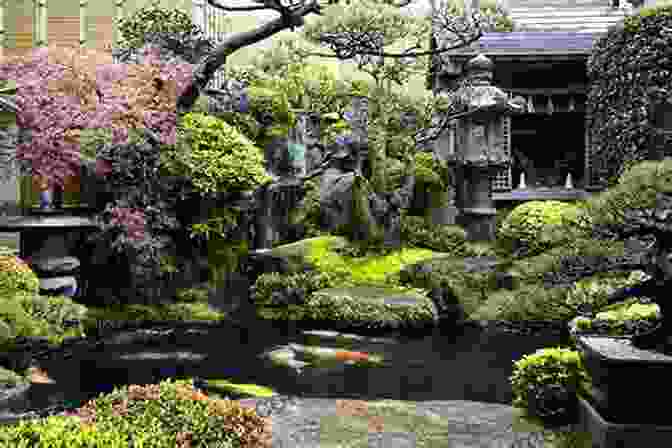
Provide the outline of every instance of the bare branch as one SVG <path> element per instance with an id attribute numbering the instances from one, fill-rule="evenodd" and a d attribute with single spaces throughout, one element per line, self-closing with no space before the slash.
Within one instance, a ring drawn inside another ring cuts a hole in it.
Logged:
<path id="1" fill-rule="evenodd" d="M 177 110 L 179 114 L 185 113 L 191 109 L 206 86 L 213 77 L 216 71 L 225 64 L 228 56 L 241 48 L 249 46 L 266 39 L 286 29 L 303 25 L 303 17 L 320 10 L 317 0 L 302 0 L 301 6 L 288 15 L 284 15 L 265 24 L 256 29 L 236 34 L 226 39 L 198 65 L 194 72 L 193 80 L 181 95 L 177 103 Z M 267 7 L 270 0 L 264 0 Z M 215 0 L 208 0 L 209 3 Z"/>

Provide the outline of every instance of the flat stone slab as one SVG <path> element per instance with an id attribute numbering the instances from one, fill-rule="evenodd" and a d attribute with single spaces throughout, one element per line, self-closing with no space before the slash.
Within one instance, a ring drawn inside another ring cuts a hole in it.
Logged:
<path id="1" fill-rule="evenodd" d="M 77 283 L 76 278 L 72 276 L 65 276 L 63 277 L 58 277 L 42 279 L 39 279 L 40 289 L 50 291 L 60 290 L 60 289 L 72 287 L 77 288 Z"/>
<path id="2" fill-rule="evenodd" d="M 255 408 L 259 414 L 271 418 L 273 435 L 272 448 L 289 447 L 305 448 L 368 447 L 373 446 L 395 448 L 430 446 L 475 448 L 485 447 L 500 448 L 516 446 L 544 447 L 541 427 L 519 431 L 514 424 L 520 412 L 512 407 L 504 405 L 464 401 L 433 401 L 419 402 L 386 400 L 376 401 L 344 400 L 324 398 L 300 398 L 277 396 L 269 398 L 238 400 L 245 406 Z"/>
<path id="3" fill-rule="evenodd" d="M 71 257 L 55 257 L 33 258 L 30 263 L 31 267 L 36 271 L 44 273 L 63 274 L 68 274 L 80 267 L 80 261 L 75 257 Z"/>
<path id="4" fill-rule="evenodd" d="M 631 341 L 627 338 L 620 338 L 593 336 L 580 336 L 580 339 L 596 352 L 605 357 L 612 359 L 623 361 L 630 361 L 634 363 L 641 362 L 650 362 L 670 364 L 672 368 L 672 356 L 650 350 L 643 350 L 633 346 Z"/>

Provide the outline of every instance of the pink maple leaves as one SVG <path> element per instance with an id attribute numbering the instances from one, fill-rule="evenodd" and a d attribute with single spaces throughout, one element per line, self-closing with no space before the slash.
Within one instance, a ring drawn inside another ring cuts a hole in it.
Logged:
<path id="1" fill-rule="evenodd" d="M 148 51 L 142 64 L 100 64 L 101 54 L 91 50 L 52 46 L 35 49 L 30 55 L 4 58 L 0 66 L 0 79 L 14 79 L 17 85 L 16 102 L 20 109 L 17 119 L 17 125 L 30 131 L 31 140 L 17 145 L 17 159 L 31 162 L 32 174 L 45 177 L 51 185 L 64 185 L 66 177 L 79 175 L 81 156 L 79 149 L 79 130 L 95 128 L 112 129 L 112 143 L 122 143 L 128 140 L 128 129 L 146 127 L 155 131 L 164 144 L 175 143 L 175 129 L 177 121 L 175 106 L 179 96 L 189 84 L 192 78 L 193 68 L 191 64 L 161 61 L 155 49 Z M 97 173 L 104 176 L 110 172 L 110 165 L 101 161 L 97 166 Z"/>

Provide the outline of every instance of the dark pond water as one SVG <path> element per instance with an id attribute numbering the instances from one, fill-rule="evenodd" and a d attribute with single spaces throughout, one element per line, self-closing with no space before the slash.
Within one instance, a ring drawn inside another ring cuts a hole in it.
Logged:
<path id="1" fill-rule="evenodd" d="M 565 336 L 554 334 L 522 335 L 470 327 L 454 330 L 437 328 L 424 336 L 393 333 L 379 335 L 384 341 L 366 339 L 341 347 L 384 356 L 384 365 L 377 367 L 363 367 L 344 365 L 334 368 L 305 368 L 300 372 L 290 368 L 272 366 L 258 356 L 276 347 L 291 343 L 306 344 L 306 340 L 300 332 L 266 322 L 248 319 L 241 328 L 230 324 L 217 328 L 203 328 L 197 331 L 178 330 L 173 337 L 164 337 L 162 342 L 131 343 L 122 337 L 138 331 L 120 332 L 116 341 L 109 340 L 101 349 L 76 349 L 70 359 L 56 357 L 42 364 L 57 384 L 40 386 L 35 391 L 31 408 L 47 407 L 50 401 L 66 400 L 73 402 L 90 399 L 101 393 L 109 392 L 117 385 L 154 383 L 163 378 L 200 376 L 206 378 L 226 378 L 235 383 L 252 383 L 267 386 L 282 394 L 318 397 L 414 400 L 468 400 L 509 404 L 512 398 L 509 378 L 513 369 L 512 362 L 540 348 L 562 345 L 568 342 Z M 321 346 L 337 346 L 322 342 Z"/>

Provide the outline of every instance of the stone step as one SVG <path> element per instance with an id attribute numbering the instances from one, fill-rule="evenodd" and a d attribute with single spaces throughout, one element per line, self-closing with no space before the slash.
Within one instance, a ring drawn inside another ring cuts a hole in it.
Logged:
<path id="1" fill-rule="evenodd" d="M 69 297 L 74 296 L 77 291 L 77 281 L 75 277 L 71 276 L 63 276 L 65 277 L 42 278 L 39 279 L 40 285 L 40 290 L 44 291 L 48 294 L 62 294 Z"/>

